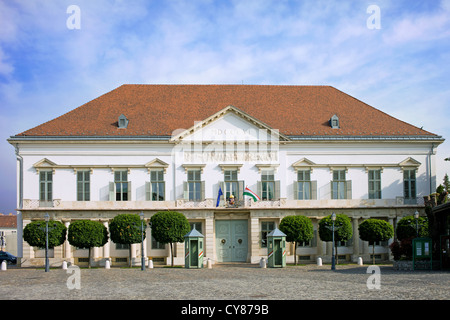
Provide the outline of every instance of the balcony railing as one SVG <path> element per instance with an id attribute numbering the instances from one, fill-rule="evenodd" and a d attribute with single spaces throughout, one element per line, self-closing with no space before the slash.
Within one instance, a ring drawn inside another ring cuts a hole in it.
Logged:
<path id="1" fill-rule="evenodd" d="M 207 208 L 216 210 L 229 209 L 240 209 L 245 208 L 249 209 L 264 208 L 345 208 L 372 207 L 385 207 L 420 206 L 424 205 L 423 200 L 419 201 L 415 204 L 404 203 L 402 196 L 395 199 L 344 199 L 340 200 L 332 199 L 310 200 L 288 200 L 284 198 L 271 201 L 259 201 L 255 202 L 249 198 L 244 200 L 237 201 L 235 205 L 231 205 L 221 200 L 219 207 L 216 207 L 217 199 L 206 199 L 202 201 L 191 201 L 183 199 L 179 199 L 175 201 L 63 201 L 60 199 L 55 199 L 50 202 L 44 202 L 34 199 L 24 199 L 23 204 L 23 209 L 28 210 L 32 209 L 41 210 L 123 210 L 127 209 L 131 210 L 154 209 L 187 208 Z"/>

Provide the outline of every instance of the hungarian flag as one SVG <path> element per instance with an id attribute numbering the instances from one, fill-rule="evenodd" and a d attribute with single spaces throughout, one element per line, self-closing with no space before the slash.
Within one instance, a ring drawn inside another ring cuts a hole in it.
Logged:
<path id="1" fill-rule="evenodd" d="M 243 194 L 245 196 L 249 196 L 255 201 L 261 200 L 260 199 L 260 198 L 257 194 L 252 191 L 247 187 L 246 187 Z"/>

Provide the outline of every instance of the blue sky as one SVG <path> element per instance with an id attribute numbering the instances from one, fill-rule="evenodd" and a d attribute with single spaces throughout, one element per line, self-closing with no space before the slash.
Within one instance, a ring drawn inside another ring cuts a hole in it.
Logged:
<path id="1" fill-rule="evenodd" d="M 6 142 L 7 138 L 65 113 L 125 83 L 162 84 L 258 84 L 331 85 L 397 118 L 450 139 L 449 115 L 450 111 L 450 1 L 321 1 L 245 0 L 237 1 L 215 0 L 192 1 L 89 0 L 0 0 L 0 166 L 2 181 L 0 188 L 0 212 L 15 212 L 16 186 L 16 161 L 13 147 Z M 437 181 L 441 182 L 445 173 L 450 173 L 450 163 L 442 160 L 450 155 L 449 141 L 438 147 L 437 164 Z M 72 4 L 80 8 L 80 29 L 69 29 L 66 22 L 73 15 L 66 10 Z M 367 28 L 374 11 L 366 12 L 370 4 L 379 7 L 380 29 Z"/>

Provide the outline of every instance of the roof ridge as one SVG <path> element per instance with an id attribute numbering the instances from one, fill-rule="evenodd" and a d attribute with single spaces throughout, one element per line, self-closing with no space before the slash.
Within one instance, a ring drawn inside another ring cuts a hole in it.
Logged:
<path id="1" fill-rule="evenodd" d="M 170 136 L 174 130 L 181 128 L 190 128 L 194 122 L 206 119 L 226 107 L 230 105 L 274 129 L 278 129 L 281 134 L 291 136 L 385 136 L 424 135 L 440 137 L 432 133 L 394 117 L 330 85 L 252 84 L 123 84 L 53 119 L 20 133 L 16 137 L 22 136 L 71 137 L 102 136 L 107 137 L 122 136 Z M 118 128 L 117 124 L 118 118 L 123 113 L 129 120 L 128 128 Z M 337 114 L 341 125 L 339 129 L 331 128 L 329 122 L 333 114 Z"/>
<path id="2" fill-rule="evenodd" d="M 377 112 L 379 112 L 397 121 L 399 121 L 405 124 L 413 127 L 420 131 L 422 131 L 428 134 L 430 134 L 434 135 L 434 134 L 426 130 L 424 130 L 414 125 L 395 117 L 379 109 L 374 107 L 359 99 L 343 91 L 332 86 L 330 87 L 338 91 L 361 103 Z"/>

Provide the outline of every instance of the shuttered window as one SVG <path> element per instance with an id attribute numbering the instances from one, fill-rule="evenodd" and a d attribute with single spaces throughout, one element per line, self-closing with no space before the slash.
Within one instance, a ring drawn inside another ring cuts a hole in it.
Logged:
<path id="1" fill-rule="evenodd" d="M 52 200 L 53 200 L 52 187 L 53 182 L 52 179 L 53 174 L 52 171 L 40 171 L 39 174 L 39 182 L 40 194 L 39 198 L 40 202 L 40 206 L 51 206 Z"/>
<path id="2" fill-rule="evenodd" d="M 368 171 L 369 181 L 369 199 L 381 199 L 381 170 L 370 170 Z"/>
<path id="3" fill-rule="evenodd" d="M 184 196 L 185 200 L 194 201 L 203 201 L 205 197 L 204 186 L 205 186 L 204 181 L 201 181 L 201 170 L 188 170 L 187 175 L 187 182 L 184 183 Z"/>
<path id="4" fill-rule="evenodd" d="M 77 171 L 77 201 L 90 201 L 90 171 Z"/>
<path id="5" fill-rule="evenodd" d="M 332 199 L 351 199 L 352 197 L 352 181 L 350 180 L 346 180 L 346 170 L 333 170 L 333 179 L 331 182 L 331 191 Z"/>
<path id="6" fill-rule="evenodd" d="M 116 200 L 114 201 L 131 201 L 131 181 L 128 181 L 128 175 L 127 177 L 128 171 L 126 170 L 121 170 L 119 171 L 115 171 L 114 174 L 114 183 L 110 184 L 110 199 L 111 197 L 111 193 L 115 195 L 114 199 Z"/>

